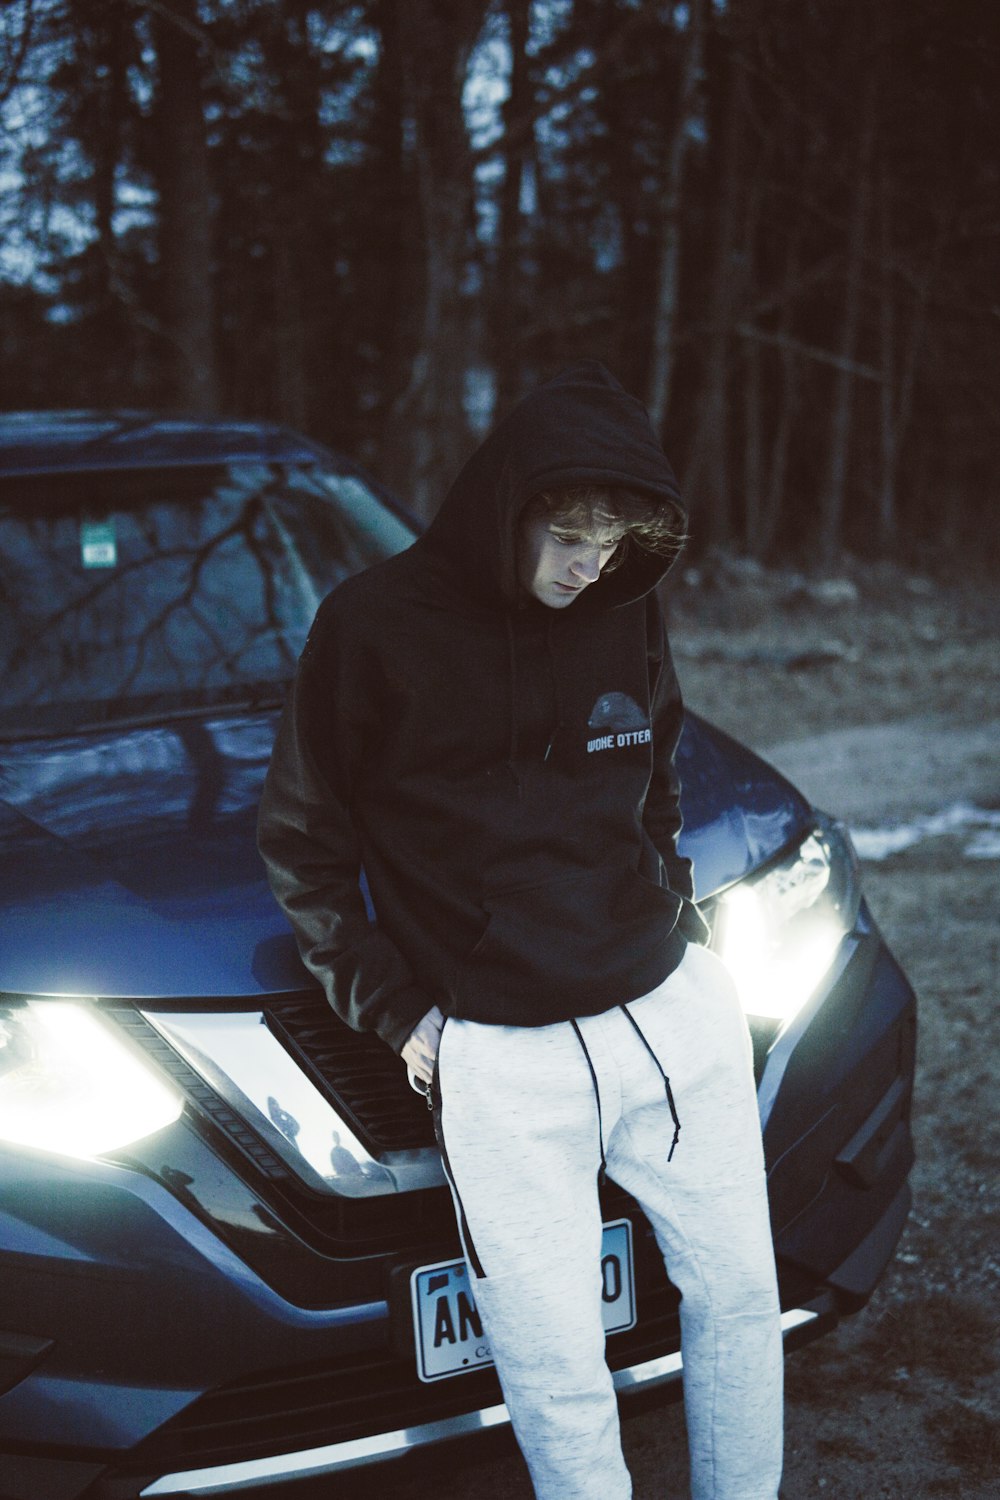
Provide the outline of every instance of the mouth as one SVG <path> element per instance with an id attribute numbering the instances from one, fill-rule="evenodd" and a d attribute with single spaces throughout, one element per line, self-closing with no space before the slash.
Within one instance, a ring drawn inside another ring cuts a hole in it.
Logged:
<path id="1" fill-rule="evenodd" d="M 556 582 L 555 587 L 564 592 L 574 594 L 580 592 L 585 585 L 584 584 L 576 585 L 570 585 L 560 582 Z"/>

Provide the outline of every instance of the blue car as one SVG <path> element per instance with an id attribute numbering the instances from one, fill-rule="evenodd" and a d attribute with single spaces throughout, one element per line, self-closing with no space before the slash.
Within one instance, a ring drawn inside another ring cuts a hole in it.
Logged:
<path id="1" fill-rule="evenodd" d="M 305 971 L 255 852 L 255 813 L 278 711 L 317 604 L 338 579 L 410 544 L 415 523 L 358 468 L 299 436 L 269 424 L 170 420 L 136 412 L 0 416 L 0 1492 L 10 1500 L 118 1500 L 239 1491 L 398 1459 L 507 1421 L 462 1262 L 429 1114 L 384 1044 L 346 1029 Z M 809 1340 L 866 1303 L 890 1259 L 908 1212 L 916 1001 L 864 903 L 848 834 L 750 751 L 690 712 L 680 749 L 685 853 L 693 859 L 698 899 L 744 998 L 753 1038 L 787 1346 Z M 644 1219 L 624 1192 L 605 1189 L 605 1301 L 609 1362 L 622 1395 L 679 1393 L 678 1300 Z"/>

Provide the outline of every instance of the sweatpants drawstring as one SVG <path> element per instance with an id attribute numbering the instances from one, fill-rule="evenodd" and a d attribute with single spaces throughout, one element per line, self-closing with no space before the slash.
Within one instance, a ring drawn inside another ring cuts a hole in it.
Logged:
<path id="1" fill-rule="evenodd" d="M 606 1176 L 607 1165 L 604 1144 L 600 1093 L 596 1072 L 591 1058 L 579 1026 L 575 1020 L 571 1020 L 571 1025 L 583 1052 L 591 1075 L 597 1108 L 600 1160 L 600 1166 L 598 1174 L 598 1182 L 602 1183 Z"/>
<path id="2" fill-rule="evenodd" d="M 681 1125 L 677 1112 L 669 1078 L 652 1047 L 626 1005 L 621 1005 L 620 1008 L 625 1015 L 639 1037 L 655 1064 L 664 1082 L 667 1101 L 674 1127 L 674 1133 L 667 1159 L 670 1163 L 679 1138 Z"/>

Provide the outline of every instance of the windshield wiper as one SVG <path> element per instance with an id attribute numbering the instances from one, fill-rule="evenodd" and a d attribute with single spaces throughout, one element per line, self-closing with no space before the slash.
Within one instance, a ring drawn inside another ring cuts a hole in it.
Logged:
<path id="1" fill-rule="evenodd" d="M 136 728 L 184 719 L 222 717 L 236 713 L 262 710 L 283 705 L 286 693 L 285 684 L 269 684 L 238 697 L 223 699 L 216 703 L 169 707 L 116 714 L 74 726 L 73 732 L 91 732 L 108 728 Z"/>
<path id="2" fill-rule="evenodd" d="M 80 720 L 65 722 L 56 721 L 46 725 L 0 727 L 0 742 L 20 742 L 29 740 L 61 738 L 77 734 L 91 734 L 132 729 L 196 718 L 206 719 L 229 716 L 239 713 L 263 711 L 283 707 L 287 689 L 286 683 L 264 684 L 237 697 L 222 699 L 215 703 L 207 703 L 153 707 L 117 713 L 110 712 Z"/>

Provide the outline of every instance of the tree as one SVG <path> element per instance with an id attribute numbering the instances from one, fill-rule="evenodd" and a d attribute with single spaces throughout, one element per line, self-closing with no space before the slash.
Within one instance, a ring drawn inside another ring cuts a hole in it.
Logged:
<path id="1" fill-rule="evenodd" d="M 34 8 L 32 0 L 19 0 L 19 3 L 9 3 L 0 10 L 0 105 L 6 102 L 18 86 L 31 43 L 34 20 Z"/>
<path id="2" fill-rule="evenodd" d="M 412 361 L 409 383 L 392 412 L 400 454 L 406 456 L 407 494 L 419 513 L 431 515 L 442 497 L 442 481 L 456 472 L 470 445 L 464 416 L 465 374 L 472 357 L 470 322 L 462 292 L 469 255 L 472 220 L 472 189 L 470 151 L 462 105 L 462 91 L 471 51 L 484 19 L 488 0 L 406 0 L 399 11 L 397 32 L 410 122 L 419 206 L 423 264 L 419 349 Z"/>
<path id="3" fill-rule="evenodd" d="M 535 101 L 528 50 L 530 34 L 531 0 L 504 0 L 511 60 L 509 89 L 503 109 L 502 155 L 503 165 L 496 231 L 496 261 L 491 323 L 491 355 L 497 378 L 496 403 L 499 412 L 508 410 L 522 390 L 521 329 L 526 306 L 522 291 L 524 225 L 522 207 L 525 173 L 533 148 Z"/>
<path id="4" fill-rule="evenodd" d="M 675 115 L 662 188 L 660 234 L 660 259 L 656 298 L 653 316 L 653 354 L 649 383 L 648 406 L 655 427 L 663 429 L 669 402 L 680 294 L 679 287 L 685 171 L 692 144 L 698 130 L 701 109 L 700 90 L 702 80 L 708 0 L 691 0 L 688 24 L 681 38 L 683 50 Z"/>
<path id="5" fill-rule="evenodd" d="M 934 558 L 946 543 L 985 555 L 995 532 L 988 513 L 1000 426 L 1000 337 L 993 314 L 1000 169 L 1000 9 L 971 0 L 846 0 L 834 7 L 779 0 L 654 5 L 622 0 L 111 0 L 15 0 L 0 13 L 0 264 L 0 386 L 13 404 L 163 404 L 281 419 L 366 460 L 427 517 L 472 444 L 465 414 L 467 389 L 485 367 L 502 411 L 530 384 L 578 356 L 602 357 L 632 390 L 644 391 L 688 492 L 695 542 L 831 565 L 844 549 Z"/>
<path id="6" fill-rule="evenodd" d="M 154 10 L 153 21 L 159 73 L 157 107 L 160 278 L 162 287 L 163 333 L 170 350 L 168 388 L 174 404 L 207 415 L 217 410 L 219 394 L 215 352 L 214 245 L 214 200 L 211 188 L 202 97 L 202 78 L 207 40 L 199 20 L 197 0 L 172 0 Z"/>

